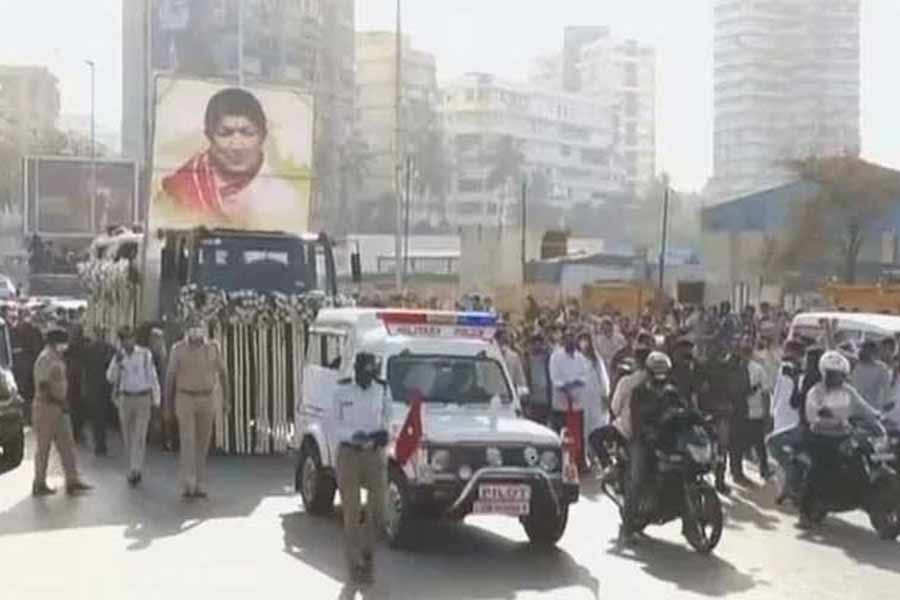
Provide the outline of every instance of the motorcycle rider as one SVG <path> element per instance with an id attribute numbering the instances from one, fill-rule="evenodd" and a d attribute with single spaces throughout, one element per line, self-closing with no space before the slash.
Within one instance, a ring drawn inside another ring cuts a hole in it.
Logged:
<path id="1" fill-rule="evenodd" d="M 818 364 L 823 379 L 810 389 L 805 404 L 805 413 L 811 439 L 820 443 L 825 443 L 827 448 L 851 434 L 853 429 L 850 419 L 856 418 L 875 428 L 881 429 L 878 412 L 863 399 L 853 386 L 847 383 L 851 370 L 849 361 L 838 351 L 828 351 L 823 354 Z M 797 527 L 808 528 L 814 524 L 802 512 Z M 819 460 L 823 460 L 816 442 L 813 446 L 812 460 L 814 465 Z"/>
<path id="2" fill-rule="evenodd" d="M 676 341 L 673 347 L 671 381 L 678 391 L 679 397 L 693 407 L 697 407 L 699 387 L 699 378 L 698 367 L 694 357 L 694 344 L 690 339 L 683 337 Z"/>
<path id="3" fill-rule="evenodd" d="M 731 344 L 717 342 L 710 345 L 710 355 L 703 367 L 702 380 L 699 397 L 699 408 L 704 414 L 713 417 L 719 451 L 715 471 L 715 486 L 718 493 L 725 495 L 730 494 L 730 487 L 725 483 L 726 461 L 732 438 L 732 422 L 736 402 L 743 402 L 749 394 L 749 377 L 745 366 L 733 358 Z M 739 477 L 739 472 L 731 475 Z"/>
<path id="4" fill-rule="evenodd" d="M 669 381 L 672 364 L 668 356 L 660 351 L 650 352 L 645 365 L 646 374 L 644 382 L 635 388 L 631 396 L 630 406 L 631 438 L 629 446 L 629 457 L 630 465 L 625 497 L 625 516 L 620 533 L 623 541 L 628 542 L 633 538 L 633 524 L 636 519 L 646 473 L 650 466 L 650 459 L 659 420 L 672 403 L 672 398 L 677 396 L 677 392 Z"/>

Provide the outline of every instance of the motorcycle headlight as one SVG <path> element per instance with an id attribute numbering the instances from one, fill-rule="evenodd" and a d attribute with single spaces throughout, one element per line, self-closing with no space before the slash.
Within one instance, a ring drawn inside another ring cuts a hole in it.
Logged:
<path id="1" fill-rule="evenodd" d="M 559 459 L 556 452 L 549 450 L 542 452 L 540 459 L 540 467 L 546 472 L 555 472 L 559 466 Z"/>
<path id="2" fill-rule="evenodd" d="M 451 456 L 449 451 L 445 449 L 439 449 L 432 452 L 430 459 L 430 463 L 432 470 L 436 473 L 440 473 L 449 470 L 451 465 Z"/>
<path id="3" fill-rule="evenodd" d="M 712 446 L 708 444 L 699 445 L 695 444 L 688 444 L 685 448 L 693 461 L 698 464 L 708 464 L 712 462 L 713 457 Z"/>

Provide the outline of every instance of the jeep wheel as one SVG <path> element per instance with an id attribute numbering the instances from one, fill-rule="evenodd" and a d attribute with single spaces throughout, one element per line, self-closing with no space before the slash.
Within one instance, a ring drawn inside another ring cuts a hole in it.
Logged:
<path id="1" fill-rule="evenodd" d="M 336 481 L 323 469 L 320 455 L 315 443 L 306 441 L 301 448 L 295 474 L 295 489 L 300 492 L 306 512 L 315 515 L 328 515 L 333 510 L 336 487 Z"/>
<path id="2" fill-rule="evenodd" d="M 520 520 L 531 543 L 541 547 L 553 547 L 560 540 L 566 528 L 569 509 L 568 505 L 564 505 L 558 514 L 554 514 L 552 509 L 533 513 L 525 517 L 521 517 Z"/>
<path id="3" fill-rule="evenodd" d="M 416 519 L 409 495 L 406 477 L 400 468 L 393 465 L 389 466 L 384 512 L 384 523 L 385 535 L 388 545 L 393 548 L 402 549 L 410 549 L 415 545 L 416 525 Z"/>
<path id="4" fill-rule="evenodd" d="M 20 432 L 2 445 L 2 455 L 0 455 L 0 472 L 5 472 L 14 469 L 20 465 L 23 459 L 24 453 L 24 434 Z"/>

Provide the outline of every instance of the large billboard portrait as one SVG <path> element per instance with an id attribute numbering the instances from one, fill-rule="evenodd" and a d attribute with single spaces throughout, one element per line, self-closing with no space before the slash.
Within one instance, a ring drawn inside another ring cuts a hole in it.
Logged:
<path id="1" fill-rule="evenodd" d="M 148 224 L 152 230 L 189 228 L 201 226 L 260 231 L 304 232 L 308 229 L 312 180 L 313 100 L 310 96 L 285 88 L 240 88 L 207 81 L 159 77 L 157 81 L 153 155 L 153 184 Z"/>

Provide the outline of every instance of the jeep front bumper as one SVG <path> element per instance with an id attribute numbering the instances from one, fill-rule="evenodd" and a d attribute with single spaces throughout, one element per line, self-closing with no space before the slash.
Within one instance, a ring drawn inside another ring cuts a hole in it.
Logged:
<path id="1" fill-rule="evenodd" d="M 579 484 L 563 482 L 559 474 L 547 474 L 541 469 L 517 467 L 484 467 L 474 472 L 468 480 L 464 481 L 455 476 L 438 474 L 433 482 L 411 482 L 410 489 L 413 505 L 434 507 L 441 515 L 451 517 L 464 515 L 469 513 L 478 494 L 479 484 L 490 483 L 507 483 L 530 484 L 532 491 L 532 502 L 548 503 L 558 513 L 566 506 L 577 502 L 579 495 Z"/>

